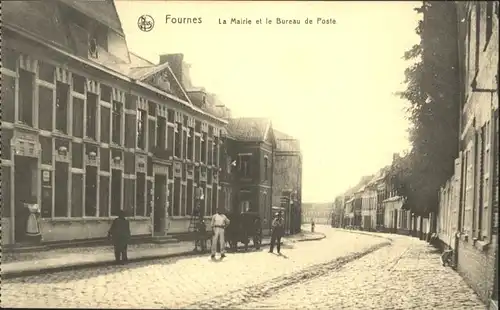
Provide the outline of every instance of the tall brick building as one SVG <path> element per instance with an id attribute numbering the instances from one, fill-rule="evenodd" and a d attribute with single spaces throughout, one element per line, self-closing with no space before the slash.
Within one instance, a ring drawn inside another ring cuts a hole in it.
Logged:
<path id="1" fill-rule="evenodd" d="M 193 206 L 193 190 L 198 186 L 206 190 L 206 215 L 211 214 L 218 203 L 218 151 L 221 131 L 227 123 L 220 115 L 207 111 L 190 99 L 165 57 L 160 57 L 160 63 L 154 64 L 130 52 L 113 1 L 101 1 L 89 5 L 73 1 L 52 1 L 48 2 L 15 1 L 3 3 L 2 90 L 2 235 L 4 244 L 23 242 L 26 204 L 37 204 L 41 206 L 43 241 L 55 241 L 104 237 L 116 212 L 122 208 L 130 218 L 132 235 L 163 234 L 168 227 L 172 231 L 185 229 Z M 173 220 L 167 228 L 167 216 Z"/>
<path id="2" fill-rule="evenodd" d="M 498 88 L 499 52 L 498 38 L 499 26 L 499 1 L 477 2 L 457 2 L 457 15 L 460 71 L 462 80 L 462 92 L 460 108 L 461 117 L 460 126 L 460 148 L 454 176 L 441 192 L 441 203 L 438 233 L 442 241 L 455 248 L 457 270 L 474 289 L 484 301 L 489 303 L 492 308 L 497 308 L 498 274 L 497 266 L 498 262 L 498 144 L 498 104 L 499 92 Z"/>
<path id="3" fill-rule="evenodd" d="M 276 147 L 273 155 L 273 176 L 272 180 L 273 196 L 272 206 L 280 206 L 286 208 L 285 217 L 287 232 L 293 233 L 300 231 L 301 224 L 302 178 L 302 155 L 300 147 L 300 143 L 296 138 L 274 129 L 274 134 L 276 141 Z"/>
<path id="4" fill-rule="evenodd" d="M 161 55 L 159 63 L 152 63 L 129 51 L 123 30 L 113 1 L 99 1 L 89 4 L 77 1 L 60 0 L 56 1 L 9 1 L 2 4 L 2 171 L 2 244 L 16 244 L 24 241 L 28 204 L 38 204 L 41 208 L 41 234 L 44 242 L 102 238 L 106 236 L 111 222 L 119 210 L 124 210 L 130 221 L 132 235 L 159 236 L 169 233 L 187 232 L 194 205 L 196 189 L 203 191 L 202 209 L 205 216 L 210 216 L 218 206 L 238 205 L 261 211 L 264 218 L 269 222 L 271 199 L 272 160 L 275 143 L 270 122 L 259 124 L 259 140 L 248 140 L 240 134 L 249 126 L 236 130 L 227 108 L 222 107 L 215 96 L 191 84 L 188 68 L 181 54 Z M 236 161 L 238 176 L 230 174 L 233 160 L 228 162 L 227 153 Z"/>

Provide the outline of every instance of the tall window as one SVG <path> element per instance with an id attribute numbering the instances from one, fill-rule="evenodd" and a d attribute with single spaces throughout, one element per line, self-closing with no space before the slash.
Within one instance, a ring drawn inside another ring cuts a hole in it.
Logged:
<path id="1" fill-rule="evenodd" d="M 201 162 L 203 163 L 207 163 L 207 145 L 208 141 L 207 140 L 208 138 L 206 133 L 202 133 L 201 148 Z"/>
<path id="2" fill-rule="evenodd" d="M 181 216 L 185 216 L 188 202 L 187 199 L 187 186 L 186 184 L 182 184 L 181 196 L 182 204 L 181 202 L 180 213 Z"/>
<path id="3" fill-rule="evenodd" d="M 16 78 L 3 74 L 2 75 L 1 85 L 2 113 L 2 121 L 5 121 L 13 123 L 14 122 L 15 100 L 15 90 Z M 2 59 L 3 57 L 3 49 L 2 51 Z M 3 66 L 3 60 L 2 63 Z"/>
<path id="4" fill-rule="evenodd" d="M 180 178 L 176 178 L 178 177 L 174 178 L 174 192 L 173 211 L 173 216 L 178 216 L 180 215 L 181 195 L 181 182 Z"/>
<path id="5" fill-rule="evenodd" d="M 19 81 L 18 96 L 19 102 L 18 106 L 19 110 L 19 121 L 29 126 L 33 126 L 33 105 L 34 77 L 33 73 L 19 68 Z"/>
<path id="6" fill-rule="evenodd" d="M 245 177 L 249 177 L 250 175 L 250 164 L 251 156 L 249 155 L 240 155 L 239 168 L 239 169 L 241 176 Z"/>
<path id="7" fill-rule="evenodd" d="M 219 139 L 218 137 L 214 137 L 213 148 L 213 161 L 214 165 L 218 166 L 219 164 Z"/>
<path id="8" fill-rule="evenodd" d="M 143 216 L 145 215 L 146 195 L 145 197 L 146 185 L 146 177 L 145 173 L 138 172 L 136 175 L 137 176 L 136 191 L 136 205 L 135 216 Z"/>
<path id="9" fill-rule="evenodd" d="M 108 143 L 110 142 L 111 126 L 111 111 L 110 107 L 103 105 L 100 106 L 101 125 L 100 130 L 101 142 Z"/>
<path id="10" fill-rule="evenodd" d="M 213 191 L 212 192 L 212 203 L 211 201 L 212 213 L 210 214 L 215 214 L 215 213 L 217 210 L 218 206 L 217 202 L 218 196 L 217 198 L 218 191 L 218 187 L 216 183 L 214 183 L 212 187 Z"/>
<path id="11" fill-rule="evenodd" d="M 97 167 L 91 166 L 86 166 L 85 202 L 85 216 L 89 217 L 93 217 L 97 216 L 97 184 L 98 174 Z"/>
<path id="12" fill-rule="evenodd" d="M 56 86 L 56 129 L 63 133 L 68 133 L 68 127 L 67 129 L 68 121 L 68 110 L 69 92 L 70 88 L 68 84 L 57 81 Z"/>
<path id="13" fill-rule="evenodd" d="M 162 150 L 166 148 L 166 131 L 167 129 L 166 118 L 159 116 L 158 115 L 157 124 L 156 145 L 159 149 L 163 149 Z"/>
<path id="14" fill-rule="evenodd" d="M 145 129 L 147 118 L 147 112 L 143 110 L 139 109 L 137 111 L 137 147 L 143 150 L 145 150 L 146 145 L 146 127 Z"/>
<path id="15" fill-rule="evenodd" d="M 111 214 L 112 216 L 116 216 L 118 212 L 118 210 L 121 210 L 122 187 L 121 182 L 122 184 L 122 170 L 112 169 L 111 176 L 111 193 L 112 191 L 111 200 Z"/>
<path id="16" fill-rule="evenodd" d="M 269 165 L 268 161 L 269 161 L 267 156 L 265 156 L 264 159 L 264 180 L 266 180 L 267 182 L 269 175 Z"/>
<path id="17" fill-rule="evenodd" d="M 208 158 L 207 163 L 208 165 L 212 165 L 213 163 L 213 150 L 214 148 L 213 141 L 210 139 L 207 144 L 208 150 L 207 149 Z"/>
<path id="18" fill-rule="evenodd" d="M 68 217 L 68 188 L 69 170 L 68 163 L 56 161 L 55 166 L 55 208 L 54 217 Z"/>
<path id="19" fill-rule="evenodd" d="M 39 98 L 39 128 L 44 130 L 51 131 L 53 126 L 52 120 L 53 114 L 52 116 L 53 108 L 53 90 L 40 85 L 38 94 Z M 3 113 L 4 104 L 2 101 L 2 111 Z M 2 86 L 2 96 L 3 94 L 3 85 Z M 3 100 L 3 95 L 2 98 Z M 3 79 L 2 82 L 3 83 Z"/>
<path id="20" fill-rule="evenodd" d="M 181 158 L 182 154 L 182 142 L 181 138 L 182 132 L 182 124 L 180 123 L 176 123 L 175 135 L 175 139 L 174 144 L 175 142 L 174 156 L 180 158 Z"/>
<path id="21" fill-rule="evenodd" d="M 87 109 L 86 122 L 86 136 L 95 140 L 96 140 L 97 113 L 98 97 L 96 94 L 90 93 L 88 91 L 87 96 L 87 106 L 86 111 Z"/>
<path id="22" fill-rule="evenodd" d="M 122 108 L 122 103 L 115 101 L 113 101 L 112 124 L 112 142 L 118 145 L 121 145 L 121 130 Z"/>
<path id="23" fill-rule="evenodd" d="M 483 179 L 482 196 L 482 205 L 483 207 L 481 211 L 482 212 L 480 220 L 481 238 L 490 238 L 490 213 L 491 205 L 490 207 L 491 190 L 492 190 L 490 173 L 491 169 L 491 125 L 488 121 L 483 128 L 484 145 L 482 175 Z"/>
<path id="24" fill-rule="evenodd" d="M 195 137 L 195 160 L 196 162 L 200 162 L 201 158 L 201 137 L 197 135 Z"/>
<path id="25" fill-rule="evenodd" d="M 189 179 L 187 181 L 187 202 L 186 211 L 186 215 L 192 215 L 193 207 L 193 180 Z"/>
<path id="26" fill-rule="evenodd" d="M 194 141 L 194 132 L 193 128 L 188 128 L 187 143 L 187 159 L 192 160 L 193 160 L 193 155 L 194 147 L 193 143 Z"/>
<path id="27" fill-rule="evenodd" d="M 83 126 L 84 104 L 84 100 L 79 98 L 73 97 L 73 130 L 72 135 L 76 137 L 83 138 Z"/>

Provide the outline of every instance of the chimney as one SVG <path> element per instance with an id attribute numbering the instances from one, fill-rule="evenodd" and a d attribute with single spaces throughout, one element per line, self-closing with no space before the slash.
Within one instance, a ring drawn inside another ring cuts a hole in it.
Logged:
<path id="1" fill-rule="evenodd" d="M 171 69 L 174 74 L 179 82 L 184 86 L 183 75 L 183 54 L 181 53 L 177 53 L 175 54 L 164 54 L 160 55 L 160 59 L 159 64 L 163 64 L 166 62 L 168 62 Z"/>

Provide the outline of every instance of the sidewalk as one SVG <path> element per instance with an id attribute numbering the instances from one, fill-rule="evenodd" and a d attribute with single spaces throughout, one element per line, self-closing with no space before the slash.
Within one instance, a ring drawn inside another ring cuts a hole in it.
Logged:
<path id="1" fill-rule="evenodd" d="M 31 253 L 12 253 L 2 254 L 1 274 L 3 279 L 61 271 L 109 265 L 114 264 L 113 246 L 109 246 L 70 248 Z M 207 253 L 194 252 L 194 242 L 189 241 L 172 244 L 142 244 L 130 245 L 128 251 L 129 262 L 135 262 L 162 258 L 195 255 L 207 255 Z M 319 240 L 325 238 L 325 234 L 304 231 L 299 234 L 282 238 L 284 244 L 306 241 Z M 270 239 L 265 237 L 262 242 L 263 246 L 269 245 Z M 249 249 L 252 249 L 251 244 Z"/>

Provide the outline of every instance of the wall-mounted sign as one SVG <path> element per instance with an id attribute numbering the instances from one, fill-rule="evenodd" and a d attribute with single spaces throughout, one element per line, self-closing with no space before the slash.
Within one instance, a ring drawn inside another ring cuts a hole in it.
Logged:
<path id="1" fill-rule="evenodd" d="M 44 172 L 43 170 L 42 176 L 43 182 L 50 182 L 50 172 L 45 170 Z"/>

